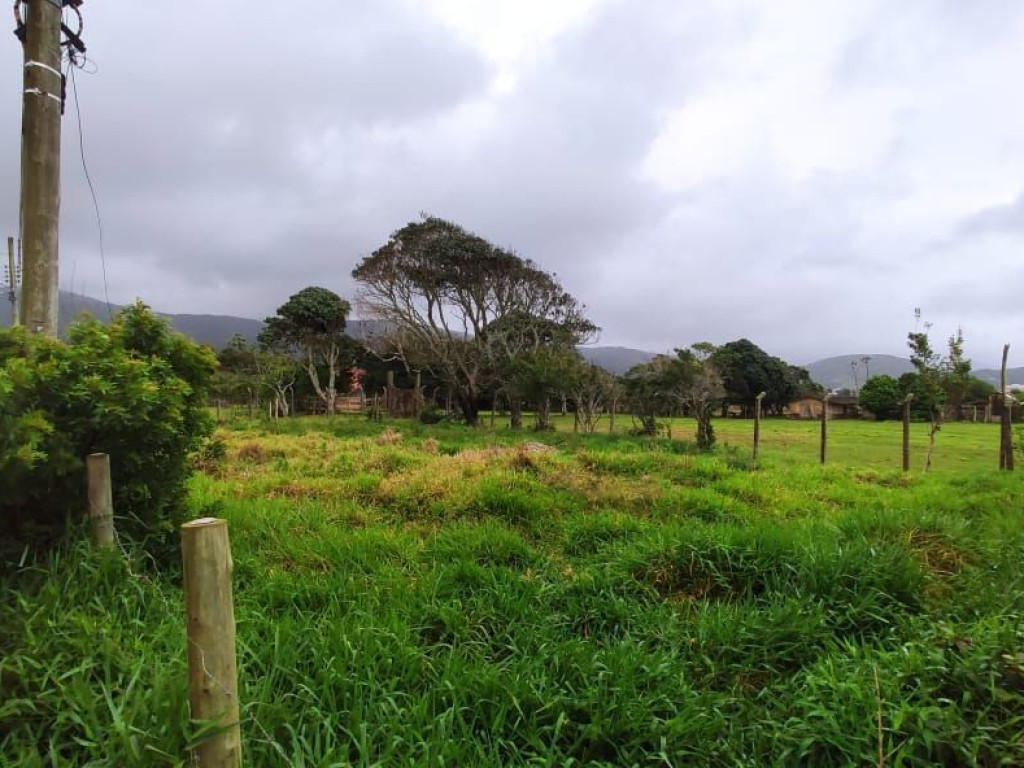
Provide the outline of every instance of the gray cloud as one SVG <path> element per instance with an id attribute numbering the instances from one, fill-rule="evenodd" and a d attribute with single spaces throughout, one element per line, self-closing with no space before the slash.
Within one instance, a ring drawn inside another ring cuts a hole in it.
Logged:
<path id="1" fill-rule="evenodd" d="M 995 233 L 1010 234 L 1024 234 L 1024 190 L 1012 203 L 987 207 L 968 217 L 957 226 L 957 235 L 961 237 Z"/>
<path id="2" fill-rule="evenodd" d="M 555 270 L 604 328 L 603 341 L 655 349 L 745 336 L 796 362 L 844 352 L 902 352 L 913 306 L 922 306 L 941 336 L 963 322 L 970 354 L 990 362 L 997 346 L 1024 333 L 1008 281 L 994 280 L 1024 243 L 1024 112 L 1005 85 L 1024 60 L 1016 42 L 1024 31 L 1024 13 L 1017 2 L 762 4 L 600 1 L 569 26 L 502 65 L 471 35 L 458 31 L 420 2 L 315 2 L 307 6 L 320 23 L 298 29 L 292 5 L 188 1 L 169 9 L 139 2 L 117 9 L 86 3 L 87 38 L 100 72 L 78 77 L 90 164 L 103 205 L 111 299 L 142 297 L 163 310 L 265 315 L 305 284 L 323 284 L 350 295 L 353 264 L 421 210 L 446 216 Z M 91 206 L 78 164 L 75 126 L 65 118 L 61 281 L 98 296 L 102 291 Z M 0 169 L 8 180 L 17 180 L 21 51 L 14 43 L 0 48 L 0 88 L 11 107 L 0 111 Z M 12 181 L 0 187 L 0 223 L 16 227 L 17 189 Z"/>

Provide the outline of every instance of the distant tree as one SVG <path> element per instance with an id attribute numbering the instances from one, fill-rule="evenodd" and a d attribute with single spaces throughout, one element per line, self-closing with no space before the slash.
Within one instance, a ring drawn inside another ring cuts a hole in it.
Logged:
<path id="1" fill-rule="evenodd" d="M 360 287 L 360 299 L 372 315 L 383 321 L 384 333 L 376 342 L 379 351 L 391 353 L 407 365 L 429 370 L 451 390 L 468 425 L 478 423 L 478 399 L 483 390 L 506 371 L 509 363 L 520 355 L 528 355 L 546 345 L 544 336 L 553 328 L 562 329 L 581 338 L 597 329 L 583 317 L 583 307 L 561 287 L 555 277 L 515 253 L 495 246 L 457 224 L 434 217 L 425 217 L 394 232 L 386 243 L 361 261 L 352 273 Z"/>
<path id="2" fill-rule="evenodd" d="M 781 403 L 780 407 L 787 405 L 794 399 L 804 396 L 822 396 L 825 392 L 825 388 L 811 378 L 810 374 L 806 368 L 787 364 L 785 376 L 788 381 L 789 393 L 796 393 L 790 398 Z"/>
<path id="3" fill-rule="evenodd" d="M 769 355 L 759 347 L 747 339 L 739 339 L 716 348 L 711 361 L 723 380 L 726 402 L 742 406 L 747 414 L 752 410 L 755 399 L 760 392 L 767 393 L 762 404 L 770 412 L 779 413 L 785 405 L 803 394 L 806 387 L 813 384 L 806 370 L 792 366 L 780 359 Z"/>
<path id="4" fill-rule="evenodd" d="M 254 403 L 258 390 L 253 363 L 254 348 L 241 336 L 236 333 L 216 355 L 220 366 L 214 375 L 210 392 L 216 397 L 236 402 L 240 400 L 249 403 Z"/>
<path id="5" fill-rule="evenodd" d="M 557 347 L 541 347 L 534 350 L 524 352 L 516 356 L 505 370 L 505 380 L 518 397 L 524 397 L 534 405 L 535 422 L 534 431 L 547 431 L 551 429 L 551 400 L 570 388 L 570 379 L 576 374 L 576 368 L 579 363 L 579 355 L 573 348 Z"/>
<path id="6" fill-rule="evenodd" d="M 291 411 L 290 400 L 302 367 L 294 356 L 278 349 L 269 349 L 251 345 L 241 336 L 235 334 L 218 354 L 220 367 L 214 378 L 215 394 L 232 399 L 246 398 L 251 405 L 258 406 L 262 394 L 266 394 L 275 414 L 279 416 L 288 416 Z"/>
<path id="7" fill-rule="evenodd" d="M 327 413 L 333 414 L 337 392 L 337 381 L 342 362 L 342 352 L 352 348 L 352 341 L 345 333 L 346 322 L 350 307 L 349 303 L 330 290 L 318 287 L 308 287 L 291 296 L 277 311 L 276 315 L 265 320 L 265 327 L 259 337 L 260 346 L 269 351 L 298 351 L 302 356 L 306 371 L 316 394 L 324 403 Z M 326 385 L 322 384 L 319 372 L 322 367 L 326 374 Z M 349 368 L 348 361 L 344 361 L 344 367 Z"/>
<path id="8" fill-rule="evenodd" d="M 964 398 L 965 402 L 969 402 L 976 403 L 989 400 L 991 396 L 997 393 L 997 388 L 990 383 L 971 375 L 967 384 Z"/>
<path id="9" fill-rule="evenodd" d="M 621 396 L 621 383 L 618 377 L 601 367 L 581 360 L 569 379 L 569 396 L 575 408 L 579 424 L 583 432 L 588 433 L 594 432 L 603 412 L 611 413 Z"/>
<path id="10" fill-rule="evenodd" d="M 487 326 L 486 333 L 492 367 L 490 372 L 493 385 L 504 393 L 510 404 L 511 428 L 521 428 L 522 403 L 525 398 L 534 404 L 538 430 L 548 430 L 550 410 L 548 400 L 553 397 L 568 397 L 569 380 L 575 373 L 581 360 L 576 346 L 596 332 L 596 328 L 582 316 L 555 319 L 531 316 L 518 311 L 502 316 Z"/>
<path id="11" fill-rule="evenodd" d="M 652 435 L 657 433 L 657 417 L 678 410 L 694 417 L 697 422 L 696 440 L 699 446 L 706 449 L 712 447 L 715 440 L 711 420 L 712 411 L 725 395 L 725 388 L 713 361 L 715 348 L 708 343 L 699 343 L 688 349 L 676 349 L 673 355 L 658 355 L 648 363 L 636 366 L 627 373 L 623 381 L 628 400 L 636 417 L 640 422 L 639 433 Z"/>
<path id="12" fill-rule="evenodd" d="M 628 406 L 634 418 L 638 420 L 640 425 L 636 431 L 643 435 L 655 435 L 658 431 L 658 418 L 669 413 L 672 405 L 672 400 L 666 385 L 666 381 L 688 374 L 684 363 L 674 361 L 673 357 L 666 355 L 658 355 L 650 361 L 633 366 L 624 376 L 622 380 Z"/>
<path id="13" fill-rule="evenodd" d="M 861 389 L 859 395 L 859 404 L 873 415 L 877 420 L 885 420 L 895 418 L 899 415 L 902 400 L 905 395 L 898 380 L 891 376 L 885 375 L 876 375 L 867 380 Z"/>
<path id="14" fill-rule="evenodd" d="M 725 394 L 725 390 L 722 378 L 713 361 L 716 348 L 708 342 L 693 344 L 691 349 L 693 377 L 688 387 L 684 388 L 683 399 L 690 413 L 697 422 L 697 443 L 699 448 L 709 450 L 716 443 L 712 422 L 712 414 Z"/>
<path id="15" fill-rule="evenodd" d="M 952 393 L 962 401 L 964 394 L 970 386 L 970 375 L 971 363 L 963 354 L 963 333 L 959 330 L 948 339 L 948 356 L 944 357 L 934 350 L 929 339 L 930 322 L 922 324 L 920 309 L 915 309 L 915 324 L 918 329 L 908 334 L 908 345 L 911 351 L 911 362 L 915 368 L 914 378 L 900 379 L 912 385 L 917 408 L 925 413 L 930 423 L 929 448 L 926 456 L 925 471 L 930 469 L 936 436 L 944 420 L 945 407 Z"/>
<path id="16" fill-rule="evenodd" d="M 254 350 L 253 363 L 259 387 L 268 393 L 274 416 L 287 417 L 290 413 L 289 396 L 293 394 L 296 381 L 299 375 L 299 366 L 293 357 L 283 354 Z"/>
<path id="17" fill-rule="evenodd" d="M 955 334 L 951 335 L 948 340 L 948 354 L 943 373 L 943 385 L 945 392 L 946 400 L 954 418 L 959 419 L 963 417 L 962 406 L 971 387 L 971 373 L 972 365 L 970 360 L 964 355 L 964 341 L 962 329 L 958 328 Z"/>

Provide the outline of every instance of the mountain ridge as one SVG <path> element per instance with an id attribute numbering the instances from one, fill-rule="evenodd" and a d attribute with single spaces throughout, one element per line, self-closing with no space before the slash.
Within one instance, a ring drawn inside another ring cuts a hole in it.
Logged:
<path id="1" fill-rule="evenodd" d="M 885 374 L 897 377 L 914 369 L 909 360 L 898 356 L 880 354 L 827 356 L 804 366 L 813 380 L 830 389 L 857 388 L 865 382 L 865 372 L 874 375 Z M 166 318 L 174 328 L 199 342 L 220 350 L 235 334 L 244 338 L 253 344 L 263 326 L 263 320 L 228 315 L 156 312 L 160 316 Z M 623 374 L 636 365 L 648 362 L 658 353 L 622 346 L 583 346 L 578 350 L 586 360 L 618 375 Z M 61 334 L 81 312 L 87 312 L 106 322 L 120 307 L 82 294 L 60 291 L 59 307 Z M 364 338 L 377 321 L 353 319 L 348 322 L 348 333 L 357 338 Z M 999 386 L 1000 371 L 986 368 L 974 371 L 975 376 L 994 385 Z M 1008 384 L 1024 386 L 1024 367 L 1008 369 Z M 9 312 L 0 312 L 0 326 L 8 325 Z M 6 295 L 8 287 L 0 282 L 0 296 Z M 850 365 L 851 360 L 857 364 L 853 369 Z M 867 365 L 862 360 L 869 357 Z"/>

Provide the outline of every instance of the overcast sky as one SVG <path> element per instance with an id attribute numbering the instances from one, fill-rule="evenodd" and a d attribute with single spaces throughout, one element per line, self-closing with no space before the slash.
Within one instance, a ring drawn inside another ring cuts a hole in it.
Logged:
<path id="1" fill-rule="evenodd" d="M 994 365 L 1005 341 L 1024 362 L 1024 99 L 1024 3 L 1017 0 L 643 0 L 434 0 L 310 0 L 304 3 L 178 0 L 174 3 L 87 1 L 82 7 L 89 53 L 99 71 L 78 77 L 87 155 L 104 219 L 110 299 L 119 303 L 139 296 L 160 310 L 264 317 L 300 288 L 317 283 L 352 298 L 352 266 L 422 211 L 449 218 L 554 270 L 604 330 L 600 341 L 658 351 L 700 340 L 722 342 L 744 336 L 794 363 L 840 353 L 903 353 L 915 306 L 921 308 L 939 342 L 962 324 L 975 364 Z M 65 119 L 60 284 L 99 297 L 103 291 L 95 223 L 79 160 L 73 109 Z M 16 230 L 22 49 L 9 34 L 0 49 L 0 228 Z"/>

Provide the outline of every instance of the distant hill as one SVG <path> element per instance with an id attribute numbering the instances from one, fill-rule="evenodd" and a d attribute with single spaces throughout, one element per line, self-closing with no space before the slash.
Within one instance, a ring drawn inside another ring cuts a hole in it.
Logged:
<path id="1" fill-rule="evenodd" d="M 157 313 L 169 320 L 174 328 L 196 340 L 220 350 L 234 334 L 239 334 L 252 343 L 263 326 L 261 321 L 233 316 Z M 74 319 L 84 312 L 91 314 L 103 321 L 108 321 L 111 315 L 122 308 L 118 305 L 108 305 L 104 302 L 88 296 L 61 291 L 59 298 L 59 318 L 60 332 L 63 334 Z M 9 325 L 9 311 L 0 311 L 0 325 Z M 6 287 L 1 291 L 6 295 Z"/>
<path id="2" fill-rule="evenodd" d="M 655 357 L 655 353 L 623 347 L 607 346 L 609 347 L 580 347 L 579 351 L 586 360 L 615 374 L 619 375 L 623 374 L 635 365 L 646 363 Z"/>
<path id="3" fill-rule="evenodd" d="M 812 363 L 806 367 L 812 379 L 829 389 L 854 388 L 853 372 L 850 365 L 851 361 L 856 362 L 857 384 L 862 386 L 865 380 L 865 366 L 861 359 L 866 355 L 845 355 L 823 359 Z M 914 369 L 909 359 L 888 355 L 867 355 L 870 359 L 866 367 L 871 376 L 884 374 L 897 377 Z M 1000 371 L 996 369 L 979 369 L 972 372 L 976 377 L 997 387 L 1000 383 Z M 1008 369 L 1008 385 L 1024 385 L 1024 367 Z"/>
<path id="4" fill-rule="evenodd" d="M 862 386 L 868 376 L 887 375 L 895 377 L 914 370 L 909 359 L 890 355 L 878 354 L 867 355 L 862 354 L 831 357 L 820 360 L 805 366 L 814 381 L 831 390 L 846 388 L 851 389 Z M 870 358 L 866 366 L 863 360 L 864 356 Z M 856 368 L 851 368 L 851 362 L 856 363 Z M 856 383 L 854 379 L 854 369 L 856 373 Z"/>
<path id="5" fill-rule="evenodd" d="M 1001 383 L 1001 371 L 994 369 L 980 369 L 972 372 L 976 377 L 993 385 L 998 388 Z M 1024 367 L 1007 368 L 1007 381 L 1008 385 L 1024 385 Z"/>
<path id="6" fill-rule="evenodd" d="M 158 313 L 170 321 L 174 328 L 203 344 L 219 350 L 236 334 L 253 344 L 263 326 L 262 320 L 224 315 Z M 806 367 L 813 380 L 830 389 L 853 388 L 854 382 L 850 362 L 857 362 L 857 384 L 862 385 L 865 379 L 864 355 L 845 355 L 818 360 Z M 620 376 L 635 365 L 648 362 L 655 357 L 655 353 L 637 349 L 615 346 L 587 346 L 579 349 L 585 359 Z M 60 327 L 63 334 L 71 322 L 84 311 L 104 321 L 121 308 L 118 304 L 109 306 L 103 301 L 87 296 L 60 291 Z M 889 355 L 871 355 L 867 368 L 871 375 L 887 374 L 897 377 L 913 369 L 908 359 Z M 380 321 L 351 319 L 347 331 L 355 338 L 363 338 L 380 329 Z M 976 376 L 994 385 L 999 386 L 999 371 L 994 369 L 980 369 L 974 372 Z M 1024 385 L 1024 366 L 1008 370 L 1008 380 L 1010 385 Z M 0 300 L 0 326 L 9 325 L 9 304 Z M 6 299 L 7 287 L 0 282 L 0 299 Z"/>

